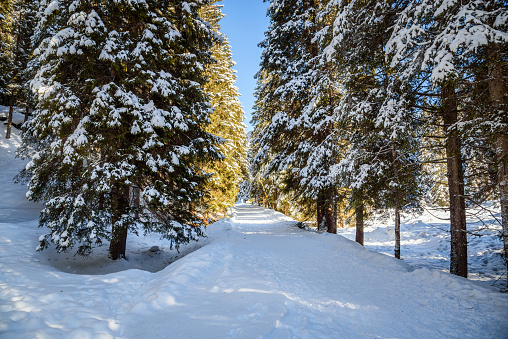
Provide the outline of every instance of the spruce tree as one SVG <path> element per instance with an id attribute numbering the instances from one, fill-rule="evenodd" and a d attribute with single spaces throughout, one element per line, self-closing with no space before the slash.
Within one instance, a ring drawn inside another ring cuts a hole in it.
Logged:
<path id="1" fill-rule="evenodd" d="M 201 233 L 199 220 L 193 210 L 194 204 L 202 200 L 207 176 L 201 169 L 203 162 L 219 159 L 220 155 L 215 146 L 218 140 L 205 130 L 209 122 L 210 105 L 202 88 L 205 81 L 203 66 L 208 63 L 213 33 L 197 14 L 203 2 L 174 0 L 162 1 L 102 1 L 63 0 L 58 2 L 41 0 L 37 31 L 46 33 L 35 52 L 41 67 L 32 81 L 32 88 L 37 94 L 37 106 L 25 132 L 25 143 L 36 138 L 35 153 L 26 170 L 30 176 L 28 199 L 45 203 L 39 222 L 40 226 L 49 228 L 50 232 L 40 238 L 40 251 L 53 243 L 59 252 L 79 246 L 77 254 L 86 255 L 97 245 L 110 240 L 110 253 L 113 259 L 124 258 L 127 232 L 156 232 L 176 246 L 197 238 Z M 141 204 L 136 200 L 139 188 Z"/>
<path id="2" fill-rule="evenodd" d="M 466 220 L 464 193 L 464 183 L 461 139 L 456 127 L 459 117 L 457 107 L 456 85 L 458 76 L 453 72 L 446 72 L 447 68 L 439 67 L 433 68 L 426 63 L 429 58 L 429 51 L 416 46 L 427 46 L 436 40 L 436 32 L 441 32 L 448 19 L 442 16 L 435 18 L 436 4 L 425 1 L 421 3 L 411 2 L 403 10 L 399 16 L 397 25 L 388 44 L 388 51 L 393 53 L 392 65 L 403 62 L 405 67 L 401 67 L 402 76 L 408 79 L 419 77 L 425 78 L 430 75 L 431 81 L 426 82 L 430 88 L 426 92 L 438 98 L 438 104 L 434 111 L 436 115 L 440 117 L 445 138 L 445 145 L 447 164 L 448 190 L 450 214 L 451 246 L 451 262 L 450 271 L 455 274 L 467 277 L 467 253 Z M 419 32 L 412 37 L 405 36 L 403 25 Z M 401 41 L 408 38 L 413 39 L 402 48 Z M 454 61 L 452 56 L 446 60 L 447 66 Z M 426 100 L 430 105 L 435 104 L 436 100 Z M 435 53 L 441 53 L 441 49 L 434 47 Z M 423 69 L 426 75 L 419 76 Z M 397 51 L 393 48 L 397 44 Z M 406 51 L 409 55 L 404 54 Z"/>
<path id="3" fill-rule="evenodd" d="M 294 1 L 272 1 L 268 11 L 271 24 L 265 40 L 259 45 L 264 48 L 258 80 L 256 111 L 254 115 L 255 126 L 253 146 L 258 151 L 253 160 L 253 168 L 261 180 L 273 173 L 275 182 L 267 186 L 272 187 L 277 201 L 283 204 L 289 198 L 303 204 L 315 206 L 318 226 L 326 228 L 328 232 L 336 233 L 336 221 L 334 208 L 335 190 L 326 169 L 335 162 L 336 143 L 331 132 L 333 128 L 331 90 L 333 86 L 329 80 L 329 74 L 319 58 L 320 40 L 315 38 L 319 28 L 317 14 L 321 1 L 309 0 L 296 0 Z"/>
<path id="4" fill-rule="evenodd" d="M 220 21 L 224 16 L 221 11 L 221 6 L 214 4 L 203 7 L 202 17 L 210 23 L 216 35 L 221 38 L 215 41 L 211 51 L 214 62 L 210 63 L 206 69 L 208 80 L 204 88 L 205 92 L 208 96 L 214 110 L 210 117 L 211 123 L 206 130 L 210 133 L 224 139 L 223 143 L 219 147 L 220 152 L 224 155 L 224 159 L 206 166 L 207 170 L 213 173 L 207 184 L 209 195 L 207 199 L 209 212 L 223 211 L 234 204 L 237 200 L 241 182 L 246 178 L 247 167 L 246 158 L 246 143 L 244 119 L 244 113 L 239 97 L 238 89 L 235 85 L 237 78 L 233 68 L 235 64 L 232 59 L 232 52 L 226 35 L 220 32 Z"/>
<path id="5" fill-rule="evenodd" d="M 508 113 L 507 77 L 508 63 L 508 50 L 507 46 L 508 38 L 508 9 L 506 5 L 496 1 L 491 0 L 478 4 L 478 12 L 483 14 L 483 21 L 489 29 L 497 34 L 490 34 L 491 39 L 486 47 L 486 57 L 481 60 L 486 61 L 488 69 L 489 103 L 489 109 L 486 110 L 485 119 L 486 124 L 490 127 L 489 131 L 489 135 L 495 146 L 498 179 L 502 221 L 502 233 L 504 244 L 504 254 L 506 267 L 508 271 Z"/>
<path id="6" fill-rule="evenodd" d="M 505 43 L 508 38 L 506 31 L 506 6 L 496 1 L 481 1 L 471 0 L 459 2 L 455 1 L 441 3 L 426 1 L 408 1 L 404 10 L 400 14 L 387 47 L 392 63 L 402 65 L 403 74 L 406 79 L 426 79 L 429 106 L 435 105 L 437 100 L 429 98 L 437 96 L 439 100 L 436 112 L 441 118 L 446 139 L 446 155 L 447 161 L 451 227 L 451 273 L 467 277 L 467 233 L 466 229 L 464 163 L 462 156 L 464 149 L 464 131 L 462 127 L 469 125 L 465 113 L 471 100 L 462 92 L 470 86 L 481 87 L 482 79 L 474 76 L 479 74 L 471 68 L 473 63 L 483 58 L 482 64 L 488 63 L 489 57 L 478 58 L 483 46 L 490 47 Z M 491 126 L 492 135 L 503 140 L 506 129 L 506 120 L 493 118 L 506 116 L 504 110 L 499 108 L 492 109 L 493 115 L 487 114 L 485 121 Z M 490 78 L 494 83 L 503 77 L 492 72 Z M 498 58 L 493 64 L 503 65 Z M 502 101 L 494 99 L 498 104 Z M 480 104 L 475 109 L 481 109 Z M 501 184 L 500 191 L 504 192 Z"/>
<path id="7" fill-rule="evenodd" d="M 341 186 L 349 188 L 351 193 L 349 199 L 357 214 L 357 242 L 363 243 L 363 217 L 367 206 L 395 208 L 395 219 L 396 257 L 400 257 L 400 213 L 403 208 L 411 208 L 418 204 L 422 193 L 419 187 L 420 167 L 418 160 L 416 115 L 408 106 L 410 97 L 397 86 L 399 81 L 385 60 L 384 46 L 390 35 L 390 27 L 396 13 L 396 2 L 358 1 L 329 3 L 325 10 L 334 14 L 333 35 L 325 51 L 334 64 L 338 84 L 344 93 L 338 99 L 336 111 L 336 133 L 341 136 L 344 147 L 343 159 L 336 165 L 332 167 L 332 174 Z"/>

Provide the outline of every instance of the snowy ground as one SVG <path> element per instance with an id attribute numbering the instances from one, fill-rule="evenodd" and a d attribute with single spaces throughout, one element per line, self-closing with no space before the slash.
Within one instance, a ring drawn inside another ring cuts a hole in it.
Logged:
<path id="1" fill-rule="evenodd" d="M 468 278 L 486 285 L 492 285 L 500 289 L 506 288 L 507 273 L 502 254 L 501 226 L 499 222 L 501 218 L 499 204 L 488 203 L 480 208 L 472 208 L 468 210 L 468 232 Z M 442 210 L 430 210 L 418 215 L 406 214 L 401 221 L 401 258 L 410 265 L 416 268 L 426 267 L 446 272 L 450 270 L 450 243 L 449 222 L 445 219 L 449 218 L 449 213 Z M 365 246 L 372 250 L 394 256 L 394 217 L 383 215 L 368 221 L 365 230 Z M 355 240 L 356 228 L 338 229 L 338 233 L 349 239 Z"/>
<path id="2" fill-rule="evenodd" d="M 13 113 L 13 117 L 12 121 L 14 125 L 20 126 L 23 124 L 24 120 L 24 112 L 21 111 L 17 108 L 15 108 Z M 9 108 L 8 106 L 4 106 L 0 105 L 0 121 L 4 121 L 6 122 L 8 118 Z"/>
<path id="3" fill-rule="evenodd" d="M 110 261 L 102 248 L 89 259 L 76 258 L 69 254 L 58 255 L 51 251 L 35 252 L 38 237 L 45 231 L 36 227 L 39 207 L 24 200 L 25 187 L 8 182 L 25 163 L 13 157 L 15 148 L 19 141 L 17 134 L 6 142 L 3 127 L 0 131 L 0 257 L 0 338 L 322 338 L 508 338 L 508 296 L 489 286 L 424 267 L 426 262 L 433 254 L 445 256 L 446 250 L 433 248 L 437 243 L 446 247 L 441 240 L 425 241 L 439 233 L 417 229 L 421 225 L 431 225 L 426 220 L 405 220 L 405 232 L 427 232 L 428 236 L 419 236 L 420 248 L 426 248 L 428 253 L 421 256 L 406 242 L 403 248 L 404 262 L 362 247 L 342 236 L 303 231 L 295 226 L 295 222 L 277 212 L 250 205 L 236 205 L 232 219 L 223 220 L 208 227 L 209 239 L 188 249 L 189 254 L 166 267 L 176 256 L 159 237 L 140 238 L 129 236 L 128 261 Z M 380 246 L 378 250 L 390 252 L 388 235 L 383 227 L 368 229 L 368 246 Z M 153 245 L 161 247 L 162 252 L 150 252 Z"/>

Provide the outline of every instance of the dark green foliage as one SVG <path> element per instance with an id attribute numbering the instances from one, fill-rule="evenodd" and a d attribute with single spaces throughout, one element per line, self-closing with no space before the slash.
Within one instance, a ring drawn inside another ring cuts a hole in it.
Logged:
<path id="1" fill-rule="evenodd" d="M 201 169 L 202 163 L 220 158 L 215 146 L 218 140 L 205 130 L 209 122 L 210 105 L 202 88 L 205 81 L 203 66 L 211 60 L 208 51 L 212 43 L 212 33 L 197 15 L 200 6 L 195 2 L 173 1 L 60 1 L 56 8 L 46 1 L 41 2 L 39 29 L 50 34 L 43 38 L 36 51 L 40 67 L 32 82 L 32 88 L 37 94 L 37 108 L 25 131 L 26 144 L 37 139 L 36 152 L 27 169 L 31 177 L 28 196 L 32 200 L 45 202 L 39 225 L 50 229 L 50 233 L 41 239 L 40 249 L 55 244 L 58 251 L 66 251 L 79 244 L 78 254 L 85 255 L 106 240 L 112 240 L 111 251 L 114 258 L 126 256 L 112 249 L 122 238 L 125 231 L 157 232 L 176 245 L 196 239 L 201 234 L 200 221 L 194 212 L 194 205 L 203 200 L 206 175 Z M 140 189 L 141 198 L 138 204 L 136 197 Z"/>

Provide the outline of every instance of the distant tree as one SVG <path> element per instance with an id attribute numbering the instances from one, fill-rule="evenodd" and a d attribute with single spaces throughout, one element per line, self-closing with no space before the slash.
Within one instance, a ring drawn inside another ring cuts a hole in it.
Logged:
<path id="1" fill-rule="evenodd" d="M 12 20 L 13 18 L 11 14 L 12 8 L 12 0 L 2 0 L 0 3 L 0 99 L 6 100 L 5 99 L 8 94 L 8 86 L 10 73 L 13 66 L 12 47 L 14 41 L 14 37 L 12 33 Z"/>
<path id="2" fill-rule="evenodd" d="M 205 131 L 209 123 L 210 105 L 202 88 L 205 82 L 204 68 L 210 61 L 209 54 L 213 33 L 197 13 L 204 1 L 156 0 L 139 1 L 69 0 L 54 1 L 42 0 L 38 15 L 39 21 L 37 28 L 41 41 L 35 52 L 40 67 L 32 81 L 32 88 L 37 94 L 37 104 L 33 119 L 28 121 L 24 139 L 26 144 L 36 139 L 35 153 L 26 170 L 30 176 L 28 199 L 45 203 L 39 222 L 40 226 L 49 228 L 50 232 L 40 238 L 39 251 L 54 243 L 58 252 L 70 250 L 74 245 L 80 245 L 77 254 L 86 255 L 105 240 L 110 240 L 109 251 L 113 259 L 125 257 L 127 232 L 156 232 L 176 246 L 196 239 L 201 234 L 200 221 L 193 211 L 194 204 L 202 202 L 207 174 L 202 172 L 203 162 L 214 161 L 220 157 L 216 147 L 218 139 Z M 141 204 L 136 204 L 136 188 L 141 189 Z"/>
<path id="3" fill-rule="evenodd" d="M 32 46 L 31 39 L 35 28 L 36 22 L 35 18 L 38 2 L 29 0 L 18 0 L 12 3 L 11 11 L 8 14 L 11 19 L 11 33 L 13 41 L 10 53 L 11 59 L 4 78 L 6 82 L 5 93 L 9 98 L 9 110 L 6 134 L 6 138 L 10 138 L 12 124 L 14 104 L 20 107 L 24 106 L 26 110 L 25 117 L 25 121 L 27 120 L 28 108 L 31 102 L 31 94 L 29 89 L 28 78 L 30 73 L 28 65 L 32 57 Z"/>
<path id="4" fill-rule="evenodd" d="M 239 186 L 239 190 L 238 199 L 243 202 L 247 202 L 251 197 L 251 192 L 252 186 L 250 182 L 248 181 L 242 181 Z"/>
<path id="5" fill-rule="evenodd" d="M 204 7 L 202 11 L 202 17 L 212 25 L 213 31 L 221 38 L 216 40 L 211 50 L 214 62 L 208 65 L 206 72 L 209 80 L 205 85 L 204 89 L 209 98 L 214 110 L 210 117 L 211 123 L 206 130 L 210 133 L 220 137 L 225 140 L 219 147 L 220 152 L 224 155 L 224 159 L 205 166 L 207 170 L 213 173 L 207 185 L 209 191 L 208 204 L 208 211 L 212 212 L 225 210 L 237 201 L 240 183 L 246 178 L 247 171 L 246 154 L 246 138 L 243 109 L 239 97 L 238 89 L 235 85 L 237 78 L 233 68 L 235 64 L 232 58 L 231 48 L 227 38 L 220 30 L 220 21 L 223 17 L 220 5 L 213 4 Z"/>

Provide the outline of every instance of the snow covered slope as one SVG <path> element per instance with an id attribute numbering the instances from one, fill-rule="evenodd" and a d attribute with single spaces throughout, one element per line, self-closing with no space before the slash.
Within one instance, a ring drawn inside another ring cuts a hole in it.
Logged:
<path id="1" fill-rule="evenodd" d="M 12 158 L 16 140 L 4 141 L 2 132 L 0 144 L 0 198 L 3 202 L 0 217 L 0 338 L 305 338 L 506 338 L 508 331 L 508 296 L 465 279 L 425 268 L 415 269 L 401 261 L 369 250 L 339 235 L 321 234 L 301 230 L 295 226 L 295 222 L 277 212 L 250 205 L 236 205 L 232 218 L 218 222 L 207 229 L 209 237 L 194 251 L 163 269 L 155 270 L 153 263 L 162 259 L 165 244 L 156 238 L 131 238 L 128 245 L 129 261 L 111 262 L 103 252 L 88 260 L 46 252 L 35 252 L 38 237 L 44 231 L 36 228 L 37 206 L 24 201 L 24 188 L 8 181 L 23 165 L 22 160 Z M 151 245 L 161 246 L 163 253 L 150 252 Z M 94 263 L 100 267 L 98 272 L 93 271 Z"/>
<path id="2" fill-rule="evenodd" d="M 499 204 L 488 203 L 482 206 L 468 209 L 467 227 L 469 232 L 468 239 L 468 278 L 488 286 L 493 285 L 500 289 L 506 288 L 506 269 L 504 259 L 502 255 L 503 244 L 500 236 L 502 229 L 500 224 L 501 216 Z M 404 214 L 401 223 L 401 257 L 403 261 L 416 268 L 425 267 L 435 269 L 445 272 L 449 272 L 450 266 L 450 254 L 449 211 L 441 210 L 426 211 L 419 215 Z M 394 216 L 378 215 L 367 222 L 365 230 L 365 247 L 392 256 L 394 255 Z M 339 228 L 338 233 L 354 241 L 356 228 Z"/>

